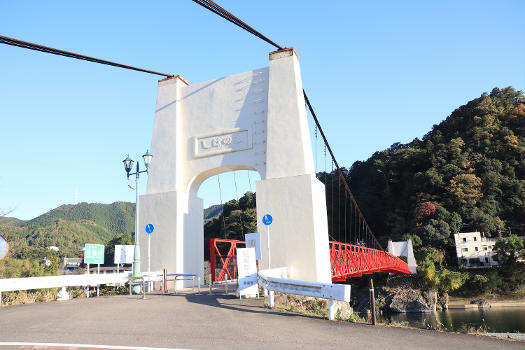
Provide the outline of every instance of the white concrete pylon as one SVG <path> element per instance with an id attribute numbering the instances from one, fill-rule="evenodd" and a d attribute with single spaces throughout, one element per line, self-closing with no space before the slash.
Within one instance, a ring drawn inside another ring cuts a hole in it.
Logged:
<path id="1" fill-rule="evenodd" d="M 293 49 L 285 49 L 271 53 L 268 67 L 192 85 L 179 76 L 161 80 L 159 86 L 151 150 L 155 157 L 149 169 L 147 194 L 141 197 L 140 223 L 155 225 L 155 231 L 151 237 L 151 270 L 167 268 L 169 273 L 195 273 L 203 278 L 203 227 L 202 200 L 197 197 L 199 186 L 207 177 L 234 170 L 256 170 L 263 180 L 256 182 L 258 229 L 261 234 L 261 246 L 266 247 L 266 232 L 261 221 L 263 215 L 268 213 L 275 217 L 271 227 L 271 265 L 288 267 L 291 278 L 330 283 L 330 266 L 324 185 L 316 179 L 303 94 L 298 57 Z M 262 266 L 266 264 L 269 255 L 262 251 Z M 148 247 L 145 241 L 141 248 Z"/>
<path id="2" fill-rule="evenodd" d="M 417 264 L 414 256 L 411 238 L 406 241 L 394 242 L 390 240 L 388 242 L 388 246 L 387 248 L 388 252 L 396 256 L 403 256 L 407 257 L 407 264 L 411 273 L 413 274 L 417 273 Z"/>

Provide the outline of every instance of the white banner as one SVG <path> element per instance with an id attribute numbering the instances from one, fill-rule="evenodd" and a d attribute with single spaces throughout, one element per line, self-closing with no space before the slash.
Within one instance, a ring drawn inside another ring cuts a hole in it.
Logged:
<path id="1" fill-rule="evenodd" d="M 249 233 L 245 234 L 246 249 L 247 248 L 255 248 L 255 256 L 256 260 L 261 260 L 260 236 L 259 232 L 258 231 L 254 233 Z"/>
<path id="2" fill-rule="evenodd" d="M 134 257 L 134 245 L 115 245 L 114 263 L 117 264 L 129 264 L 133 263 Z"/>
<path id="3" fill-rule="evenodd" d="M 258 295 L 257 269 L 255 255 L 255 248 L 237 248 L 237 258 L 238 280 L 238 290 L 240 296 L 245 295 L 254 296 Z"/>

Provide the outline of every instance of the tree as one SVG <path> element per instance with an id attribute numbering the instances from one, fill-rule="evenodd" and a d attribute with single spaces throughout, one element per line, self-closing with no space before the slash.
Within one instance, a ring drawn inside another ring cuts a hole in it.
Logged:
<path id="1" fill-rule="evenodd" d="M 503 275 L 504 283 L 503 287 L 507 290 L 513 290 L 524 284 L 525 280 L 525 276 L 523 273 L 525 265 L 523 261 L 525 257 L 524 244 L 523 240 L 516 235 L 511 235 L 504 238 L 499 238 L 494 245 L 494 250 L 499 266 L 500 273 Z"/>
<path id="2" fill-rule="evenodd" d="M 455 248 L 451 235 L 463 229 L 483 231 L 489 237 L 496 235 L 498 226 L 506 227 L 513 232 L 525 234 L 525 124 L 525 99 L 522 92 L 509 87 L 502 89 L 494 89 L 456 109 L 442 122 L 434 126 L 423 138 L 406 144 L 396 143 L 384 151 L 377 151 L 368 160 L 356 162 L 352 165 L 348 177 L 350 185 L 359 206 L 372 230 L 380 241 L 389 238 L 397 238 L 407 233 L 419 236 L 424 244 L 429 244 L 450 253 Z M 333 189 L 330 174 L 321 173 L 320 179 L 325 182 L 327 194 Z M 326 195 L 330 200 L 338 195 Z M 436 207 L 435 213 L 431 205 Z"/>
<path id="3" fill-rule="evenodd" d="M 442 266 L 444 253 L 432 248 L 424 248 L 418 252 L 418 257 L 421 258 L 420 265 L 418 269 L 418 274 L 424 286 L 430 289 L 436 290 L 438 294 L 438 300 L 441 305 L 446 308 L 448 304 L 449 294 L 450 292 L 458 289 L 464 284 L 467 279 L 468 275 L 464 273 L 447 269 Z"/>

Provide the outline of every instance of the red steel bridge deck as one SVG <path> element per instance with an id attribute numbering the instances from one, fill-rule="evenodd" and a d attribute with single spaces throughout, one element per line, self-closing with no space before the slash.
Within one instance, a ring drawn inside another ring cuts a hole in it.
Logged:
<path id="1" fill-rule="evenodd" d="M 395 274 L 411 274 L 407 263 L 388 252 L 376 249 L 350 244 L 333 241 L 329 241 L 332 282 L 344 281 L 348 278 L 353 277 L 359 277 L 365 274 L 369 274 L 377 272 L 387 272 Z M 227 275 L 228 279 L 237 279 L 236 262 L 236 251 L 238 245 L 245 245 L 244 241 L 237 240 L 219 239 L 215 238 L 210 240 L 210 261 L 212 281 L 223 281 Z M 218 243 L 225 244 L 219 250 Z M 221 270 L 217 276 L 216 269 Z"/>

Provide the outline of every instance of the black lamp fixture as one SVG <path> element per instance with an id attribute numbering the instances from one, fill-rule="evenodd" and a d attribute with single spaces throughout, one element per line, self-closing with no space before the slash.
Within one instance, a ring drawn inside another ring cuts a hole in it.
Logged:
<path id="1" fill-rule="evenodd" d="M 124 167 L 127 174 L 128 180 L 129 178 L 130 172 L 133 166 L 134 161 L 133 160 L 129 158 L 129 153 L 126 158 L 126 159 L 123 160 Z"/>
<path id="2" fill-rule="evenodd" d="M 149 150 L 147 150 L 147 152 L 142 156 L 143 158 L 146 169 L 149 169 L 150 164 L 153 157 L 154 156 L 149 153 Z M 129 159 L 129 156 L 128 157 Z"/>

